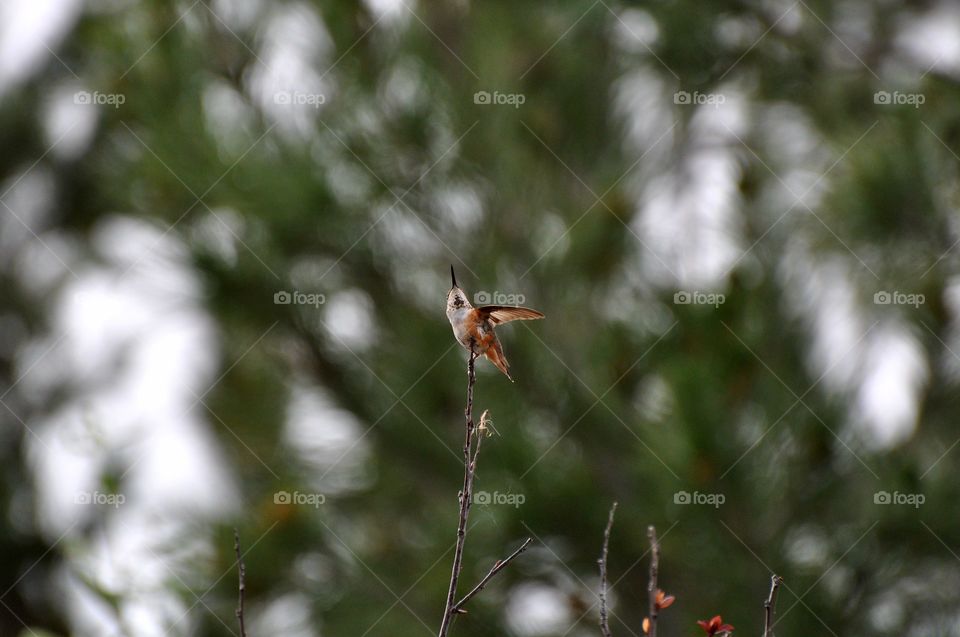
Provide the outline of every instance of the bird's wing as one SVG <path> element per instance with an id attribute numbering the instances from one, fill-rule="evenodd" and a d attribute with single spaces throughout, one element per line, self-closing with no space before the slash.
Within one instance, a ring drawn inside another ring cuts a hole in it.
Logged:
<path id="1" fill-rule="evenodd" d="M 488 318 L 495 325 L 517 320 L 532 320 L 545 318 L 543 313 L 531 309 L 522 307 L 507 306 L 489 305 L 476 308 L 482 316 Z"/>

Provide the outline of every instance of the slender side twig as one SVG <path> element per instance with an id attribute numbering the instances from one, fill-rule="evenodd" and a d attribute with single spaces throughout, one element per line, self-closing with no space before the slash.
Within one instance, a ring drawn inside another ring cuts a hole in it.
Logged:
<path id="1" fill-rule="evenodd" d="M 526 550 L 528 546 L 532 543 L 532 538 L 527 538 L 525 542 L 515 551 L 506 558 L 495 563 L 485 577 L 468 593 L 458 602 L 454 605 L 453 612 L 455 614 L 465 613 L 462 607 L 474 596 L 484 589 L 487 583 L 499 572 L 503 569 L 514 559 Z"/>
<path id="2" fill-rule="evenodd" d="M 764 628 L 763 637 L 773 637 L 773 632 L 775 605 L 777 592 L 784 579 L 776 574 L 771 574 L 771 586 L 769 594 L 764 603 Z"/>
<path id="3" fill-rule="evenodd" d="M 444 613 L 438 637 L 447 637 L 456 606 L 455 600 L 458 581 L 462 566 L 462 561 L 468 516 L 472 502 L 472 487 L 476 464 L 476 458 L 472 449 L 474 429 L 473 414 L 473 390 L 475 382 L 475 363 L 477 356 L 475 349 L 472 345 L 467 368 L 468 382 L 465 415 L 464 470 L 463 488 L 460 493 L 459 518 L 454 558 Z"/>
<path id="4" fill-rule="evenodd" d="M 475 473 L 477 459 L 479 455 L 482 442 L 486 435 L 483 433 L 487 431 L 479 426 L 474 426 L 473 430 L 475 438 L 475 444 L 472 455 L 470 458 L 470 469 L 472 473 Z M 481 420 L 480 425 L 487 426 L 484 420 L 487 416 L 488 412 L 484 411 L 481 415 Z M 471 425 L 472 423 L 472 414 L 471 416 Z"/>
<path id="5" fill-rule="evenodd" d="M 607 604 L 607 566 L 609 541 L 614 519 L 614 515 L 618 504 L 614 501 L 609 512 L 608 521 L 605 530 L 601 557 L 598 560 L 601 578 L 599 599 L 600 603 L 600 626 L 603 637 L 611 637 L 608 621 Z"/>
<path id="6" fill-rule="evenodd" d="M 656 637 L 657 620 L 658 612 L 657 600 L 658 586 L 658 576 L 660 549 L 656 534 L 655 526 L 648 526 L 648 535 L 651 547 L 651 558 L 648 588 L 649 602 L 649 629 L 647 632 L 648 637 Z"/>
<path id="7" fill-rule="evenodd" d="M 238 530 L 234 528 L 234 535 L 235 543 L 234 547 L 238 563 L 238 606 L 235 613 L 239 623 L 240 637 L 246 637 L 244 618 L 245 579 L 245 566 L 242 557 Z"/>

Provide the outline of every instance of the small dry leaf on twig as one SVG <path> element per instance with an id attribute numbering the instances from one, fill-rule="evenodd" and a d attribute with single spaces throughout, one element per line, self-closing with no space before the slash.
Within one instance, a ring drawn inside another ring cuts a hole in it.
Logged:
<path id="1" fill-rule="evenodd" d="M 489 409 L 485 409 L 482 413 L 477 428 L 477 433 L 489 437 L 493 436 L 495 434 L 499 435 L 494 426 L 492 418 L 490 418 Z"/>

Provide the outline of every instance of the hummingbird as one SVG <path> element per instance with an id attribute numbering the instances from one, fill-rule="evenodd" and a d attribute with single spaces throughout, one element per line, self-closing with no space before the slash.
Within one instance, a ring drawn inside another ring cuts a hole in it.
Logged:
<path id="1" fill-rule="evenodd" d="M 512 306 L 492 305 L 473 307 L 466 294 L 457 284 L 453 267 L 451 264 L 452 287 L 447 294 L 446 314 L 458 342 L 468 351 L 475 352 L 478 357 L 483 355 L 513 382 L 508 363 L 494 329 L 497 325 L 516 320 L 532 320 L 545 318 L 543 313 L 528 308 Z"/>

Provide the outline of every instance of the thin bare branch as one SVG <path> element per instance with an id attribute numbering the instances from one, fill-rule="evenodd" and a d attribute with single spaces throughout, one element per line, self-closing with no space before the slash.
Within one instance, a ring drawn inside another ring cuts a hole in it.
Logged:
<path id="1" fill-rule="evenodd" d="M 246 637 L 244 615 L 245 587 L 245 566 L 242 557 L 238 530 L 234 528 L 234 535 L 235 543 L 234 547 L 238 564 L 238 605 L 235 614 L 239 623 L 240 637 Z"/>
<path id="2" fill-rule="evenodd" d="M 524 552 L 532 542 L 532 538 L 527 538 L 525 542 L 515 551 L 506 558 L 495 563 L 485 577 L 468 593 L 458 602 L 454 606 L 453 611 L 454 615 L 467 612 L 462 610 L 463 606 L 474 596 L 484 589 L 487 583 L 499 572 L 503 569 L 514 559 Z"/>
<path id="3" fill-rule="evenodd" d="M 618 502 L 614 502 L 609 512 L 608 521 L 605 529 L 603 545 L 601 557 L 598 560 L 601 578 L 599 599 L 600 603 L 600 623 L 601 631 L 604 637 L 611 637 L 611 633 L 609 628 L 607 606 L 607 588 L 608 584 L 607 573 L 607 567 L 609 540 L 614 520 L 614 517 Z"/>
<path id="4" fill-rule="evenodd" d="M 455 602 L 457 586 L 462 567 L 462 562 L 468 517 L 472 501 L 472 490 L 476 464 L 476 458 L 473 452 L 474 427 L 473 414 L 473 391 L 476 379 L 475 372 L 475 362 L 478 355 L 472 345 L 467 368 L 468 381 L 467 388 L 467 401 L 465 411 L 465 439 L 463 451 L 464 457 L 464 476 L 463 485 L 460 495 L 458 529 L 453 564 L 444 613 L 438 637 L 447 637 L 457 606 Z"/>
<path id="5" fill-rule="evenodd" d="M 648 526 L 648 537 L 650 541 L 651 551 L 651 558 L 649 580 L 648 585 L 649 607 L 649 624 L 647 634 L 650 637 L 656 637 L 658 609 L 657 601 L 658 585 L 658 576 L 660 549 L 656 533 L 655 526 Z"/>
<path id="6" fill-rule="evenodd" d="M 776 574 L 771 574 L 771 586 L 769 594 L 764 603 L 764 628 L 763 637 L 773 637 L 773 632 L 775 605 L 777 592 L 784 579 Z"/>

